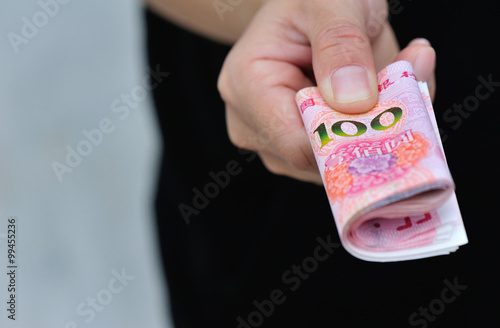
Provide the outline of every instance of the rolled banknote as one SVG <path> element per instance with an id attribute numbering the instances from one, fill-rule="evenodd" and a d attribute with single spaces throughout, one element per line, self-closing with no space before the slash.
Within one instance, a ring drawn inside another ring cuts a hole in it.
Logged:
<path id="1" fill-rule="evenodd" d="M 447 165 L 426 84 L 417 81 L 410 62 L 400 61 L 388 66 L 378 74 L 379 101 L 372 110 L 364 114 L 346 114 L 336 111 L 327 105 L 316 87 L 302 89 L 297 93 L 296 100 L 317 161 L 342 244 L 347 251 L 360 259 L 379 262 L 409 260 L 447 254 L 468 242 L 454 190 L 455 186 Z"/>

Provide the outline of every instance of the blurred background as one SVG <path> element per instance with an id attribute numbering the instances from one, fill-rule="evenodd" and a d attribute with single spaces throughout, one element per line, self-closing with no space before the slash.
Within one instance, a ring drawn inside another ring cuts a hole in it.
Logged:
<path id="1" fill-rule="evenodd" d="M 0 296 L 1 304 L 0 327 L 155 327 L 171 327 L 165 281 L 158 262 L 158 238 L 154 224 L 153 204 L 161 145 L 153 112 L 150 93 L 146 90 L 152 83 L 143 77 L 150 75 L 145 49 L 145 25 L 141 2 L 136 0 L 88 1 L 41 1 L 48 4 L 45 8 L 36 0 L 19 2 L 3 2 L 0 11 L 0 258 Z M 17 309 L 15 322 L 8 319 L 6 309 L 8 277 L 5 273 L 7 263 L 6 230 L 9 217 L 16 217 L 17 259 Z"/>

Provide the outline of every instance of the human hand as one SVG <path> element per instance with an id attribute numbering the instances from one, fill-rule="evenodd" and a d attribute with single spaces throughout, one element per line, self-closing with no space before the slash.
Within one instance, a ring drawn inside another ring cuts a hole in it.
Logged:
<path id="1" fill-rule="evenodd" d="M 256 151 L 267 168 L 273 173 L 320 184 L 321 179 L 308 138 L 295 102 L 295 94 L 300 89 L 317 84 L 323 97 L 332 108 L 345 113 L 361 113 L 370 110 L 377 103 L 378 91 L 376 72 L 396 60 L 405 60 L 411 62 L 418 80 L 429 82 L 430 94 L 434 95 L 434 81 L 435 53 L 427 40 L 415 39 L 404 49 L 400 51 L 392 29 L 387 21 L 387 3 L 383 0 L 335 0 L 325 2 L 320 0 L 268 0 L 259 11 L 243 35 L 228 54 L 219 77 L 218 87 L 221 95 L 226 104 L 226 118 L 229 137 L 236 146 Z"/>

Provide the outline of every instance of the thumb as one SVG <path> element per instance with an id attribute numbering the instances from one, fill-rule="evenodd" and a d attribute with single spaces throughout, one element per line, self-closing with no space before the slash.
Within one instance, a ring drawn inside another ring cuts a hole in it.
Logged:
<path id="1" fill-rule="evenodd" d="M 323 97 L 332 108 L 345 113 L 360 113 L 368 111 L 374 107 L 378 99 L 378 91 L 377 78 L 370 40 L 366 33 L 365 24 L 365 9 L 360 1 L 337 1 L 329 3 L 328 7 L 316 14 L 315 20 L 309 34 L 312 51 L 314 73 L 320 91 Z"/>

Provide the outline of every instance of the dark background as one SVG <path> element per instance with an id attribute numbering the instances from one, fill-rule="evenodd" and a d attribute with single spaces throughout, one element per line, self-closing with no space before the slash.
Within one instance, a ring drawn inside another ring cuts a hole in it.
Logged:
<path id="1" fill-rule="evenodd" d="M 449 165 L 456 184 L 456 191 L 470 243 L 451 255 L 398 263 L 371 263 L 356 259 L 340 247 L 293 291 L 282 279 L 283 273 L 312 255 L 319 237 L 340 242 L 323 188 L 268 174 L 258 159 L 233 147 L 227 138 L 223 106 L 216 89 L 216 80 L 228 47 L 211 42 L 174 26 L 147 11 L 149 60 L 151 67 L 160 66 L 172 75 L 154 91 L 155 103 L 165 145 L 161 176 L 159 180 L 156 210 L 165 271 L 169 283 L 171 303 L 177 327 L 238 327 L 237 317 L 247 318 L 256 309 L 252 302 L 268 299 L 272 290 L 281 289 L 287 300 L 274 307 L 272 315 L 265 317 L 260 327 L 483 327 L 497 321 L 499 289 L 497 262 L 499 237 L 498 210 L 498 130 L 500 103 L 500 87 L 459 121 L 456 114 L 447 111 L 474 94 L 479 83 L 478 76 L 500 82 L 500 66 L 498 62 L 499 21 L 498 14 L 500 7 L 496 1 L 422 1 L 400 0 L 401 13 L 393 12 L 390 19 L 402 48 L 414 37 L 426 37 L 437 51 L 437 90 L 434 106 Z M 212 180 L 208 172 L 221 172 L 232 159 L 243 169 L 198 215 L 192 215 L 187 225 L 177 208 L 180 203 L 191 205 L 194 187 L 200 189 Z M 446 286 L 445 279 L 468 287 L 424 325 L 408 322 L 411 315 L 439 299 Z"/>

